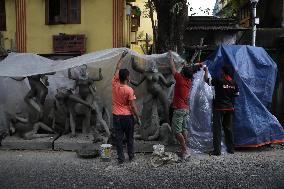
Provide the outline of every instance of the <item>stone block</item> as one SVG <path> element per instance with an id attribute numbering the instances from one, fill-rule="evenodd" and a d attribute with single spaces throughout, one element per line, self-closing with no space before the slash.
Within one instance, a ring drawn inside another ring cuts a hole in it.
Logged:
<path id="1" fill-rule="evenodd" d="M 91 135 L 79 134 L 78 133 L 76 137 L 71 137 L 71 134 L 67 134 L 69 135 L 64 135 L 60 136 L 57 140 L 54 141 L 54 150 L 74 151 L 75 151 L 83 149 L 92 150 L 98 150 L 101 144 L 99 143 L 93 143 L 93 136 Z"/>
<path id="2" fill-rule="evenodd" d="M 2 140 L 0 149 L 15 150 L 52 150 L 53 148 L 53 141 L 59 136 L 55 135 L 53 136 L 55 137 L 48 137 L 40 138 L 29 140 L 25 140 L 19 137 L 15 136 L 8 136 Z"/>

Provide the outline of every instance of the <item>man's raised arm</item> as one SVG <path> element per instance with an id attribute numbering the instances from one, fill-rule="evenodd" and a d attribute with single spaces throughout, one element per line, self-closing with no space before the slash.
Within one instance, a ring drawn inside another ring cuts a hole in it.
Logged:
<path id="1" fill-rule="evenodd" d="M 122 54 L 116 66 L 116 69 L 114 75 L 118 75 L 120 69 L 122 65 L 122 59 L 127 55 L 128 51 L 126 49 Z"/>
<path id="2" fill-rule="evenodd" d="M 205 71 L 204 77 L 204 81 L 208 83 L 209 82 L 208 71 L 208 67 L 204 66 L 203 70 Z"/>
<path id="3" fill-rule="evenodd" d="M 169 51 L 170 58 L 169 62 L 170 60 L 170 68 L 173 75 L 176 75 L 174 74 L 178 71 L 176 71 L 176 67 L 173 59 L 172 51 Z"/>

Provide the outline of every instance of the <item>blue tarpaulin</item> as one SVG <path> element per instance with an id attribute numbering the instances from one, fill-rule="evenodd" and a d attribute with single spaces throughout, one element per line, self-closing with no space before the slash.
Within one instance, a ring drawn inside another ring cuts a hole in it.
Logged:
<path id="1" fill-rule="evenodd" d="M 232 66 L 232 70 L 234 70 L 234 78 L 239 86 L 240 96 L 235 99 L 235 109 L 234 132 L 235 142 L 236 146 L 245 147 L 255 147 L 271 143 L 284 142 L 284 129 L 278 121 L 276 117 L 269 112 L 269 108 L 271 104 L 274 87 L 277 75 L 277 65 L 263 48 L 240 45 L 221 45 L 209 59 L 205 62 L 209 69 L 210 74 L 214 77 L 220 77 L 220 69 L 224 64 L 228 64 Z"/>

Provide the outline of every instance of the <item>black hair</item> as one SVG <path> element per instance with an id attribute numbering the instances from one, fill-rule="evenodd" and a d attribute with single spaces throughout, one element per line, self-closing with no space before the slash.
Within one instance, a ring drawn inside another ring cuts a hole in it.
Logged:
<path id="1" fill-rule="evenodd" d="M 181 73 L 183 75 L 187 78 L 189 79 L 193 79 L 193 75 L 198 71 L 199 71 L 201 67 L 199 66 L 195 66 L 196 65 L 192 66 L 186 66 L 182 68 Z"/>
<path id="2" fill-rule="evenodd" d="M 187 67 L 183 67 L 181 71 L 181 74 L 185 76 L 186 78 L 191 79 L 193 78 L 193 73 L 194 75 L 192 67 L 185 66 Z"/>
<path id="3" fill-rule="evenodd" d="M 120 69 L 119 72 L 119 78 L 120 82 L 124 82 L 126 80 L 130 73 L 128 69 Z"/>
<path id="4" fill-rule="evenodd" d="M 233 75 L 231 67 L 227 65 L 223 65 L 225 66 L 222 66 L 222 70 L 226 76 L 227 75 L 232 76 Z"/>

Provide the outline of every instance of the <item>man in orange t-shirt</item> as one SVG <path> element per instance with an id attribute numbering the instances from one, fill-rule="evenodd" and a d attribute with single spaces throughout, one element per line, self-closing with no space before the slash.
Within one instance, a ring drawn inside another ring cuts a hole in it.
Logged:
<path id="1" fill-rule="evenodd" d="M 127 148 L 129 159 L 129 161 L 133 160 L 134 156 L 134 145 L 133 147 L 134 139 L 134 119 L 133 114 L 137 119 L 140 124 L 140 120 L 138 114 L 136 105 L 134 100 L 136 99 L 134 92 L 132 88 L 128 86 L 130 79 L 129 71 L 126 69 L 121 69 L 122 62 L 122 58 L 127 54 L 126 50 L 122 55 L 116 67 L 116 70 L 112 82 L 112 101 L 113 125 L 115 130 L 116 140 L 116 144 L 118 159 L 118 163 L 121 164 L 123 163 L 125 159 L 123 151 L 123 139 L 125 134 L 127 141 Z"/>

